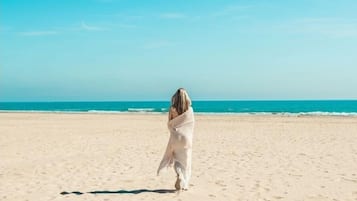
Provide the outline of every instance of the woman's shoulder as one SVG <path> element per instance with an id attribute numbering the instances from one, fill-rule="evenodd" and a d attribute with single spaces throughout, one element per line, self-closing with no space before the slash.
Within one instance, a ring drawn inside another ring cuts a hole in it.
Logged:
<path id="1" fill-rule="evenodd" d="M 170 120 L 178 116 L 178 113 L 175 107 L 171 106 L 170 109 L 169 114 L 169 118 Z"/>
<path id="2" fill-rule="evenodd" d="M 177 109 L 174 107 L 170 107 L 170 112 L 174 114 L 178 114 Z"/>

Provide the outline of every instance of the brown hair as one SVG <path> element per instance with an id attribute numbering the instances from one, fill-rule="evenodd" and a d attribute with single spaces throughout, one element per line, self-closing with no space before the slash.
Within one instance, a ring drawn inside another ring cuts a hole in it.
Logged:
<path id="1" fill-rule="evenodd" d="M 191 101 L 186 90 L 183 88 L 179 88 L 176 92 L 172 97 L 171 102 L 171 106 L 175 108 L 178 114 L 179 115 L 187 111 L 191 105 Z"/>

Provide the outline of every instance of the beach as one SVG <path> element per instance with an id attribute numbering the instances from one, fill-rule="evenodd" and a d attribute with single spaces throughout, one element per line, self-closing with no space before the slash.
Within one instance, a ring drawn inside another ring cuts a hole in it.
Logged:
<path id="1" fill-rule="evenodd" d="M 189 191 L 174 192 L 175 173 L 172 168 L 157 176 L 156 171 L 164 153 L 169 136 L 166 114 L 143 114 L 139 113 L 117 114 L 75 113 L 10 113 L 0 113 L 0 200 L 4 201 L 93 200 L 189 200 L 281 200 L 302 201 L 357 201 L 357 116 L 316 116 L 252 115 L 213 115 L 203 114 L 197 115 L 193 143 L 192 174 Z"/>

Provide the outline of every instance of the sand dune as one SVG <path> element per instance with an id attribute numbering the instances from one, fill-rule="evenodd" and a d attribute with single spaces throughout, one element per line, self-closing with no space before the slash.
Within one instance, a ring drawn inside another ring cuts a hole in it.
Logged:
<path id="1" fill-rule="evenodd" d="M 65 200 L 231 200 L 314 200 L 357 201 L 357 117 L 302 117 L 272 116 L 196 115 L 196 126 L 194 138 L 192 179 L 189 191 L 178 193 L 174 192 L 175 173 L 170 169 L 157 178 L 156 172 L 169 136 L 166 125 L 167 115 L 131 114 L 62 114 L 40 113 L 0 113 L 0 200 L 18 201 Z"/>

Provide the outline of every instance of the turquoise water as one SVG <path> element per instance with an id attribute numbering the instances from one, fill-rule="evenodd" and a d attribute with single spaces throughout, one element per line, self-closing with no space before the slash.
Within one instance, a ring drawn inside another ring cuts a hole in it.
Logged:
<path id="1" fill-rule="evenodd" d="M 220 114 L 224 113 L 239 114 L 285 114 L 328 115 L 352 115 L 357 116 L 357 100 L 344 100 L 332 101 L 327 101 L 193 101 L 193 107 L 196 113 L 215 113 Z M 80 112 L 103 113 L 167 113 L 170 103 L 166 101 L 129 101 L 127 102 L 0 102 L 0 111 L 21 111 L 58 112 Z"/>

